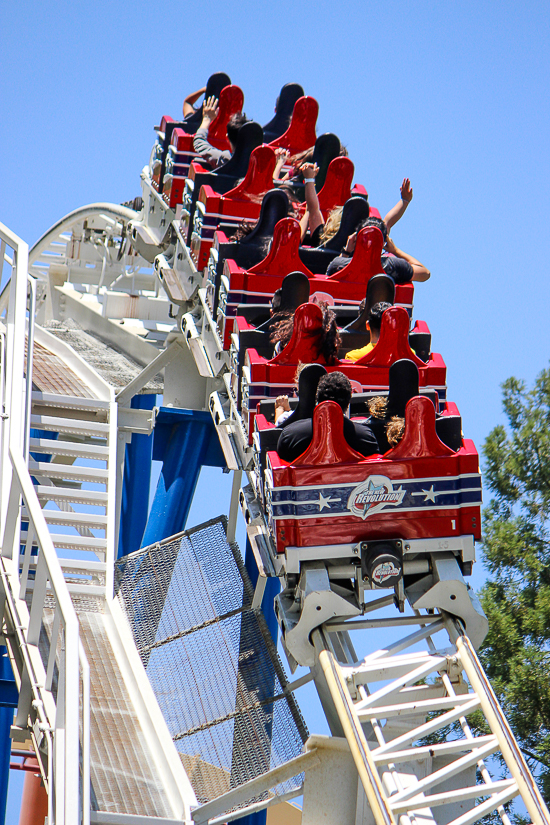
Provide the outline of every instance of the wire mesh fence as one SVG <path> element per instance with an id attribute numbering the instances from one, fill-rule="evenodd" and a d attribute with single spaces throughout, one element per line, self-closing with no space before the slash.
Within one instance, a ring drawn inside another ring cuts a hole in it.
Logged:
<path id="1" fill-rule="evenodd" d="M 132 627 L 135 642 L 175 744 L 199 801 L 204 803 L 300 754 L 308 733 L 292 693 L 287 692 L 287 678 L 262 612 L 251 608 L 253 589 L 236 544 L 227 543 L 225 517 L 220 517 L 118 560 L 115 573 L 116 592 Z M 269 792 L 280 795 L 300 786 L 303 778 L 298 775 Z"/>

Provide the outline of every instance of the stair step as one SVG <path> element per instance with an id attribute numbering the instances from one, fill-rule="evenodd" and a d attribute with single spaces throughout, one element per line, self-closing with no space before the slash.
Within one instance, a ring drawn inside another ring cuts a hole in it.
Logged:
<path id="1" fill-rule="evenodd" d="M 108 494 L 104 492 L 77 489 L 44 485 L 38 485 L 35 488 L 39 500 L 52 501 L 62 501 L 72 503 L 79 503 L 97 506 L 106 506 L 108 498 Z"/>
<path id="2" fill-rule="evenodd" d="M 109 407 L 109 401 L 103 400 L 53 394 L 34 391 L 32 394 L 32 403 L 44 406 L 49 406 L 61 409 L 66 409 L 92 411 L 108 411 Z"/>
<path id="3" fill-rule="evenodd" d="M 106 540 L 102 538 L 88 537 L 76 535 L 57 534 L 49 533 L 55 548 L 66 550 L 75 550 L 96 552 L 102 554 L 106 553 L 107 544 Z M 25 544 L 27 537 L 27 530 L 21 530 L 21 543 Z"/>
<path id="4" fill-rule="evenodd" d="M 74 594 L 90 596 L 103 597 L 105 596 L 105 587 L 102 585 L 96 585 L 90 584 L 87 580 L 83 579 L 81 583 L 73 582 L 66 582 L 67 589 L 70 594 Z M 31 579 L 26 582 L 26 591 L 33 591 L 35 588 L 35 581 Z M 47 587 L 47 593 L 52 591 L 51 583 L 48 580 Z M 133 817 L 130 822 L 136 822 Z"/>
<path id="5" fill-rule="evenodd" d="M 94 561 L 87 559 L 83 560 L 79 560 L 63 558 L 59 558 L 59 562 L 62 569 L 66 574 L 77 575 L 96 575 L 105 573 L 107 569 L 106 563 L 102 561 Z M 31 570 L 36 569 L 38 556 L 33 556 L 29 566 Z"/>
<path id="6" fill-rule="evenodd" d="M 30 452 L 50 454 L 101 460 L 106 460 L 109 453 L 109 448 L 105 446 L 101 446 L 93 444 L 85 444 L 77 442 L 66 442 L 54 439 L 30 438 L 29 442 L 30 448 Z"/>
<path id="7" fill-rule="evenodd" d="M 43 509 L 42 512 L 47 524 L 53 524 L 71 527 L 86 527 L 92 529 L 105 529 L 107 522 L 107 516 L 99 514 L 84 513 L 72 512 L 68 513 L 61 511 L 50 509 Z M 22 511 L 22 518 L 28 521 L 28 514 L 25 507 Z"/>
<path id="8" fill-rule="evenodd" d="M 48 431 L 78 435 L 101 437 L 107 437 L 109 432 L 109 424 L 93 421 L 88 421 L 70 418 L 46 416 L 42 415 L 31 415 L 31 428 Z"/>
<path id="9" fill-rule="evenodd" d="M 108 478 L 108 471 L 104 469 L 83 467 L 72 465 L 66 465 L 50 462 L 36 462 L 31 459 L 29 462 L 29 469 L 30 473 L 54 479 L 64 479 L 66 480 L 100 484 L 106 482 Z"/>

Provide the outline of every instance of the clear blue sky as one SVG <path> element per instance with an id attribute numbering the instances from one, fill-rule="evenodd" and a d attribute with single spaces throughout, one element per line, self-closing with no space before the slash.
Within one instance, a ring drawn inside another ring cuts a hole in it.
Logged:
<path id="1" fill-rule="evenodd" d="M 490 429 L 501 420 L 499 383 L 512 374 L 530 381 L 548 363 L 550 337 L 548 319 L 550 285 L 548 201 L 549 162 L 549 56 L 550 14 L 544 2 L 477 2 L 324 2 L 233 3 L 119 2 L 53 2 L 45 5 L 24 0 L 3 6 L 0 149 L 4 167 L 0 181 L 0 220 L 31 244 L 66 212 L 93 201 L 121 202 L 139 194 L 139 171 L 147 163 L 154 138 L 153 127 L 165 113 L 178 117 L 185 94 L 202 86 L 213 71 L 225 70 L 244 91 L 246 114 L 264 124 L 270 119 L 278 91 L 285 82 L 297 81 L 321 104 L 317 132 L 334 131 L 348 147 L 358 182 L 366 186 L 372 203 L 384 214 L 397 200 L 402 177 L 411 177 L 415 199 L 393 234 L 396 243 L 431 268 L 432 280 L 416 287 L 415 315 L 429 322 L 434 350 L 442 353 L 448 366 L 448 397 L 458 403 L 466 433 L 480 446 Z"/>

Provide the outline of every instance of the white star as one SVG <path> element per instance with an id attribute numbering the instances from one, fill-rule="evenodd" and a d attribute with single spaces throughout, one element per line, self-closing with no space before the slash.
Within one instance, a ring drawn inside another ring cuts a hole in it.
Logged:
<path id="1" fill-rule="evenodd" d="M 326 507 L 330 509 L 331 502 L 336 502 L 341 500 L 338 498 L 324 497 L 320 491 L 319 494 L 319 512 Z"/>
<path id="2" fill-rule="evenodd" d="M 417 496 L 424 495 L 424 501 L 430 501 L 435 503 L 435 497 L 439 493 L 434 492 L 434 488 L 433 483 L 429 490 L 423 490 L 420 492 L 414 492 L 410 495 Z"/>
<path id="3" fill-rule="evenodd" d="M 422 491 L 425 495 L 424 501 L 430 501 L 435 504 L 435 497 L 433 484 L 432 483 L 430 490 L 426 491 L 427 490 L 422 490 Z"/>

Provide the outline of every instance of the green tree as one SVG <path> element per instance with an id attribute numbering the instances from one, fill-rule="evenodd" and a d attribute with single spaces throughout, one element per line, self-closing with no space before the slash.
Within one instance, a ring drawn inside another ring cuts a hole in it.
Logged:
<path id="1" fill-rule="evenodd" d="M 547 803 L 550 799 L 550 410 L 550 370 L 543 370 L 530 390 L 519 380 L 510 377 L 503 385 L 503 404 L 509 427 L 496 426 L 485 441 L 483 452 L 486 460 L 484 483 L 494 495 L 484 513 L 483 547 L 485 560 L 490 576 L 480 594 L 482 603 L 489 620 L 490 630 L 480 652 L 483 665 Z"/>

